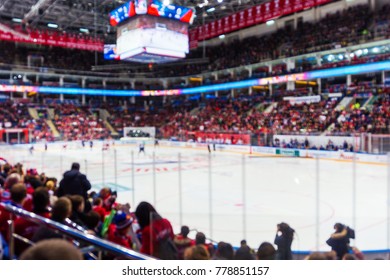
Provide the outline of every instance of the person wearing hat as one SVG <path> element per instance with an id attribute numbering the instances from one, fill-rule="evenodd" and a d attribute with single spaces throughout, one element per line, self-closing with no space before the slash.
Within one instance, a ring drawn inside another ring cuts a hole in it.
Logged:
<path id="1" fill-rule="evenodd" d="M 131 226 L 133 222 L 133 218 L 129 215 L 122 211 L 118 211 L 114 217 L 113 222 L 110 226 L 108 232 L 108 240 L 116 244 L 120 245 L 129 249 L 136 249 L 138 243 L 134 234 Z M 133 247 L 133 243 L 134 245 L 136 247 Z"/>

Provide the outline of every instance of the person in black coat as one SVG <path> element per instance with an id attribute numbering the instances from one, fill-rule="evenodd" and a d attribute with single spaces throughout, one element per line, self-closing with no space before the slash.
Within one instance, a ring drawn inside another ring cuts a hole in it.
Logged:
<path id="1" fill-rule="evenodd" d="M 57 196 L 60 197 L 68 195 L 81 195 L 84 199 L 85 203 L 85 207 L 84 212 L 88 213 L 91 209 L 91 206 L 88 200 L 88 192 L 91 188 L 91 184 L 85 175 L 80 172 L 80 167 L 79 163 L 72 163 L 71 170 L 64 173 L 63 178 L 60 182 L 60 185 L 57 192 Z"/>
<path id="2" fill-rule="evenodd" d="M 326 242 L 331 248 L 332 250 L 336 252 L 337 256 L 338 259 L 342 259 L 344 255 L 348 253 L 350 248 L 349 244 L 348 227 L 340 223 L 336 223 L 334 226 L 335 231 L 331 236 Z"/>
<path id="3" fill-rule="evenodd" d="M 291 247 L 293 239 L 293 236 L 295 231 L 286 223 L 281 223 L 277 225 L 277 234 L 276 234 L 274 243 L 277 245 L 276 259 L 281 260 L 291 260 L 292 258 L 292 254 Z"/>

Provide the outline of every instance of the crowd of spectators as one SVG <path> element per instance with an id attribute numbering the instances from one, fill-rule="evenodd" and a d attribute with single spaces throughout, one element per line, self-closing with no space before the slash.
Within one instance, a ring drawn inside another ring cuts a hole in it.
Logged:
<path id="1" fill-rule="evenodd" d="M 190 63 L 179 67 L 175 66 L 162 68 L 157 65 L 152 67 L 138 64 L 127 73 L 154 73 L 154 76 L 185 76 L 257 63 L 263 61 L 309 53 L 354 45 L 380 37 L 388 38 L 390 20 L 388 11 L 390 6 L 386 5 L 376 12 L 371 12 L 368 5 L 359 5 L 334 13 L 328 14 L 316 23 L 310 22 L 299 23 L 296 30 L 291 27 L 280 28 L 276 32 L 258 37 L 252 37 L 242 40 L 238 40 L 217 46 L 207 48 L 205 52 L 210 61 L 204 64 Z M 21 46 L 6 42 L 2 42 L 2 48 L 5 52 L 0 57 L 0 63 L 26 65 L 28 55 L 42 59 L 37 59 L 37 64 L 31 65 L 32 59 L 29 65 L 44 68 L 69 69 L 69 64 L 73 69 L 90 71 L 95 64 L 101 65 L 118 62 L 105 62 L 100 54 L 96 61 L 94 52 L 87 51 L 76 51 L 72 49 L 54 48 L 39 50 L 33 50 L 26 46 Z M 190 53 L 188 59 L 194 59 L 202 57 L 203 52 L 201 48 Z M 275 69 L 274 74 L 286 73 L 286 69 Z M 355 62 L 345 59 L 342 64 L 357 63 L 357 57 Z M 302 70 L 307 67 L 297 67 L 297 70 Z M 230 77 L 230 81 L 236 77 Z"/>
<path id="2" fill-rule="evenodd" d="M 279 102 L 276 108 L 270 113 L 265 115 L 264 121 L 264 125 L 272 131 L 273 131 L 277 134 L 311 134 L 323 132 L 330 124 L 334 122 L 337 116 L 337 112 L 333 110 L 339 101 L 335 100 L 323 100 L 317 103 L 305 104 L 307 103 L 297 104 L 291 104 L 290 102 L 286 101 Z"/>
<path id="3" fill-rule="evenodd" d="M 331 133 L 348 134 L 352 131 L 360 133 L 386 134 L 390 133 L 390 99 L 389 94 L 384 94 L 379 96 L 373 104 L 371 110 L 369 110 L 366 108 L 355 107 L 348 111 L 344 110 L 341 113 L 338 117 L 334 127 Z"/>
<path id="4" fill-rule="evenodd" d="M 375 34 L 371 31 L 370 27 L 373 20 L 373 14 L 370 10 L 367 5 L 358 5 L 336 13 L 328 14 L 317 23 L 306 22 L 300 23 L 295 31 L 290 27 L 282 28 L 271 34 L 258 37 L 252 37 L 239 41 L 239 40 L 218 46 L 206 48 L 206 56 L 210 58 L 210 63 L 206 64 L 192 64 L 180 69 L 172 69 L 163 74 L 170 76 L 186 75 L 225 69 L 240 66 L 252 64 L 267 60 L 273 60 L 282 57 L 288 57 L 293 56 L 342 47 L 373 39 Z M 189 58 L 195 58 L 201 56 L 202 50 L 198 50 L 190 53 Z M 384 19 L 381 22 L 390 20 L 387 15 L 380 13 Z"/>
<path id="5" fill-rule="evenodd" d="M 101 119 L 90 111 L 88 106 L 79 106 L 72 104 L 61 104 L 54 107 L 55 112 L 55 116 L 53 122 L 65 141 L 80 140 L 102 139 L 106 139 L 110 138 L 110 132 Z"/>
<path id="6" fill-rule="evenodd" d="M 310 142 L 307 138 L 303 140 L 298 140 L 297 138 L 293 139 L 290 139 L 290 141 L 280 140 L 279 138 L 275 138 L 274 142 L 273 143 L 273 147 L 276 147 L 292 149 L 308 149 L 312 150 L 329 151 L 348 151 L 353 153 L 354 149 L 353 145 L 345 140 L 342 145 L 336 145 L 332 140 L 328 140 L 328 143 L 323 145 L 317 145 L 310 143 Z"/>
<path id="7" fill-rule="evenodd" d="M 263 99 L 263 98 L 259 96 L 257 97 L 241 97 L 233 99 L 225 98 L 221 98 L 213 99 L 200 105 L 195 115 L 190 112 L 177 112 L 170 118 L 170 122 L 162 127 L 164 135 L 169 135 L 174 132 L 178 134 L 199 131 L 210 132 L 220 132 L 239 133 L 251 131 L 253 132 L 257 130 L 256 115 L 255 110 L 253 110 Z M 254 115 L 251 114 L 252 110 Z"/>
<path id="8" fill-rule="evenodd" d="M 98 193 L 90 191 L 91 186 L 87 177 L 79 171 L 81 166 L 77 163 L 73 163 L 70 170 L 66 172 L 61 180 L 38 173 L 36 169 L 25 170 L 21 164 L 13 165 L 6 163 L 0 166 L 0 202 L 32 212 L 39 216 L 50 219 L 86 235 L 93 235 L 107 240 L 128 249 L 132 249 L 154 257 L 164 259 L 199 260 L 286 260 L 293 259 L 291 248 L 294 237 L 295 230 L 285 223 L 278 223 L 274 243 L 262 242 L 256 252 L 243 239 L 237 251 L 229 242 L 209 242 L 203 232 L 197 232 L 194 240 L 189 237 L 190 230 L 188 226 L 182 226 L 180 232 L 175 234 L 169 220 L 161 216 L 152 204 L 145 202 L 139 203 L 134 212 L 128 203 L 118 203 L 116 193 L 107 188 L 101 189 Z M 84 246 L 79 242 L 73 242 L 72 238 L 43 225 L 36 224 L 32 221 L 19 217 L 14 217 L 14 232 L 20 236 L 32 241 L 35 245 L 16 240 L 13 247 L 16 258 L 25 259 L 90 259 L 90 255 L 81 253 L 77 246 Z M 7 248 L 9 241 L 9 221 L 11 214 L 0 205 L 0 237 Z M 328 254 L 334 259 L 364 259 L 364 255 L 357 249 L 346 249 L 342 254 L 334 247 Z M 347 238 L 354 238 L 347 235 L 346 226 L 339 224 L 344 227 L 330 237 L 336 242 L 347 244 Z M 102 255 L 104 259 L 121 259 L 121 256 L 109 252 Z M 175 249 L 168 249 L 164 245 L 170 239 L 170 247 Z M 313 258 L 310 254 L 307 259 Z M 5 258 L 10 256 L 6 253 Z"/>
<path id="9" fill-rule="evenodd" d="M 48 141 L 52 141 L 53 139 L 52 132 L 43 118 L 34 119 L 30 115 L 28 111 L 29 106 L 27 102 L 14 102 L 9 101 L 2 103 L 0 101 L 0 129 L 11 129 L 15 128 L 22 129 L 29 129 L 32 133 L 32 141 L 37 141 L 45 139 Z"/>
<path id="10" fill-rule="evenodd" d="M 124 105 L 117 102 L 101 103 L 82 105 L 75 103 L 52 103 L 38 107 L 35 105 L 9 101 L 0 104 L 0 128 L 23 128 L 31 130 L 32 140 L 38 142 L 44 139 L 48 141 L 53 140 L 53 134 L 47 122 L 49 110 L 54 110 L 53 124 L 60 134 L 62 140 L 68 141 L 77 140 L 110 139 L 113 134 L 110 125 L 121 137 L 125 127 L 143 127 L 148 126 L 157 128 L 157 137 L 166 139 L 173 138 L 184 140 L 195 140 L 192 135 L 198 132 L 207 133 L 249 134 L 254 135 L 265 134 L 318 135 L 325 132 L 330 135 L 349 135 L 357 133 L 364 133 L 385 134 L 389 133 L 390 105 L 388 88 L 377 86 L 371 82 L 361 82 L 349 86 L 341 85 L 330 86 L 328 92 L 339 92 L 341 96 L 328 98 L 326 94 L 320 96 L 319 102 L 305 103 L 295 103 L 285 99 L 292 96 L 310 96 L 310 92 L 306 88 L 294 91 L 279 90 L 271 97 L 263 93 L 249 96 L 244 94 L 234 97 L 228 96 L 214 97 L 210 96 L 202 97 L 193 97 L 189 99 L 171 97 L 163 103 L 161 98 L 149 99 L 144 102 Z M 348 108 L 336 108 L 344 95 L 354 98 Z M 30 116 L 28 112 L 29 106 L 37 110 L 39 118 L 35 119 Z M 99 109 L 106 109 L 108 113 L 106 124 L 100 117 Z"/>

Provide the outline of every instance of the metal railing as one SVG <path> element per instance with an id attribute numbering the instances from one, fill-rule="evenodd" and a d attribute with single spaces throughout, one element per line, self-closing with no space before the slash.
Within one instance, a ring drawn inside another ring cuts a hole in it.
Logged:
<path id="1" fill-rule="evenodd" d="M 137 260 L 156 260 L 155 258 L 118 245 L 114 243 L 107 241 L 90 234 L 86 234 L 78 230 L 70 228 L 70 227 L 54 221 L 35 214 L 20 208 L 8 204 L 0 203 L 0 206 L 4 208 L 7 211 L 15 215 L 40 225 L 47 226 L 47 227 L 60 232 L 66 236 L 82 241 L 87 246 L 79 249 L 82 251 L 88 248 L 87 252 L 94 251 L 103 251 L 111 253 L 119 257 Z M 12 214 L 9 223 L 9 256 L 11 260 L 14 256 L 14 239 L 19 237 L 14 233 L 13 216 Z"/>

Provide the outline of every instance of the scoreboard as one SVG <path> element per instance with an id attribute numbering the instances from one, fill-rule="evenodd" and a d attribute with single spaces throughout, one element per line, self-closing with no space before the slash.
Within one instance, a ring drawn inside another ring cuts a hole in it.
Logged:
<path id="1" fill-rule="evenodd" d="M 117 27 L 117 39 L 116 46 L 106 46 L 105 50 L 105 58 L 148 63 L 160 63 L 169 62 L 184 58 L 189 51 L 188 29 L 194 18 L 194 11 L 190 8 L 173 5 L 165 5 L 161 2 L 157 0 L 135 0 L 124 4 L 110 13 L 110 24 Z"/>

